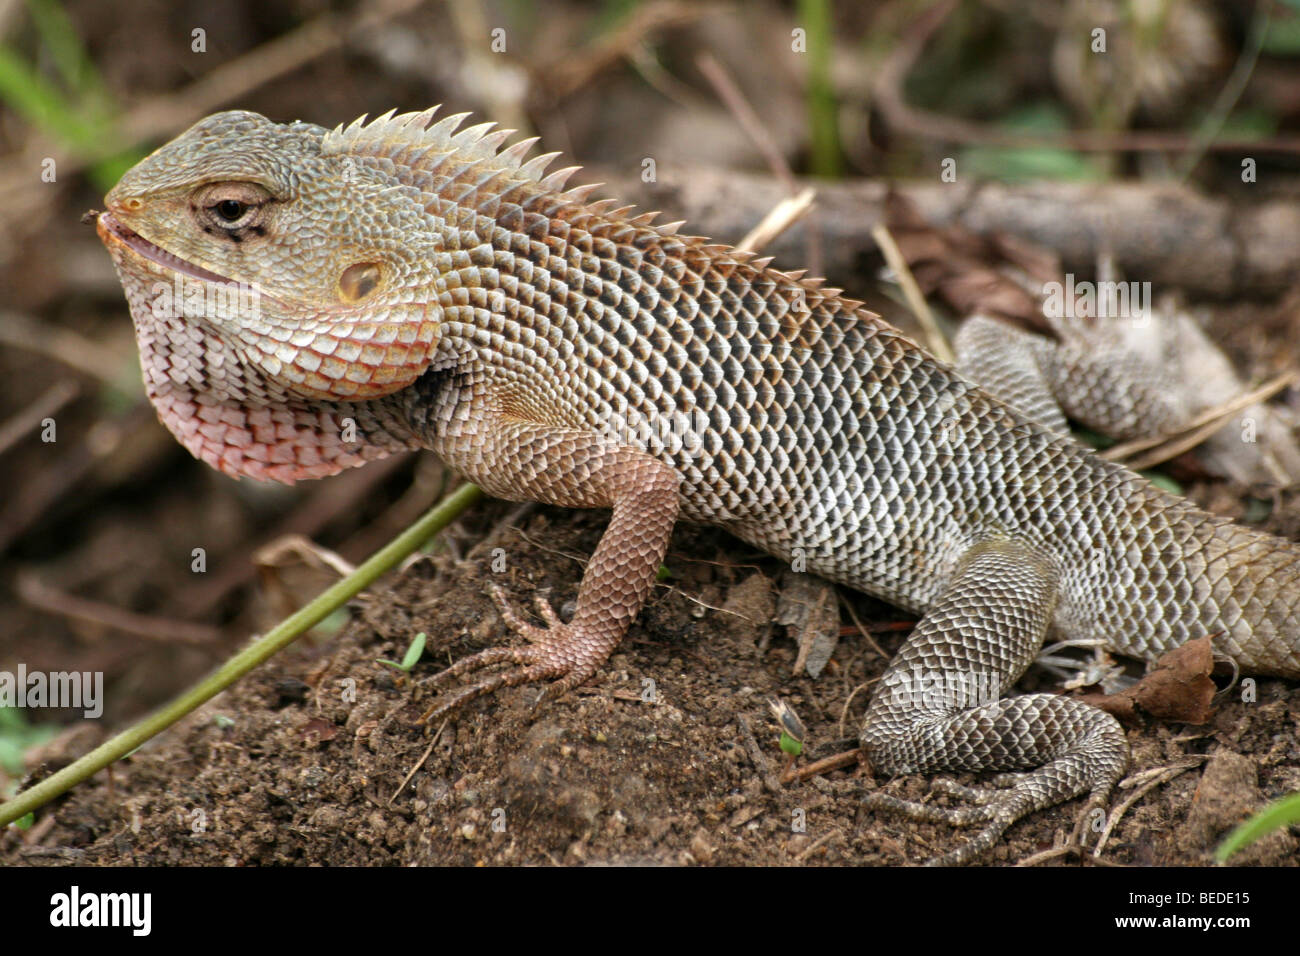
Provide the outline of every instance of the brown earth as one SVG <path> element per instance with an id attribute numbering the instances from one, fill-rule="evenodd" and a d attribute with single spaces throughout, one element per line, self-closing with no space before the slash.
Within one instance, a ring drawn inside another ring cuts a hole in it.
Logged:
<path id="1" fill-rule="evenodd" d="M 608 664 L 591 684 L 531 710 L 538 688 L 517 688 L 471 704 L 437 739 L 414 722 L 431 697 L 421 682 L 446 662 L 503 639 L 504 628 L 485 593 L 492 547 L 505 548 L 508 569 L 498 578 L 516 599 L 535 586 L 550 588 L 557 608 L 574 598 L 581 565 L 604 527 L 600 515 L 540 508 L 516 528 L 499 523 L 463 561 L 442 553 L 420 558 L 392 581 L 355 602 L 352 622 L 335 641 L 293 648 L 166 734 L 40 814 L 32 830 L 0 836 L 0 862 L 109 865 L 426 864 L 904 864 L 950 849 L 965 837 L 944 827 L 869 815 L 858 806 L 860 792 L 879 785 L 908 798 L 923 798 L 928 788 L 924 777 L 874 781 L 857 765 L 774 790 L 765 785 L 783 764 L 766 699 L 779 695 L 794 707 L 808 726 L 812 758 L 844 749 L 867 696 L 857 693 L 842 728 L 839 719 L 853 690 L 879 674 L 884 662 L 860 636 L 845 637 L 819 680 L 790 677 L 796 649 L 780 632 L 760 650 L 780 565 L 709 529 L 679 528 L 666 563 L 675 577 L 660 588 Z M 1132 773 L 1209 758 L 1145 794 L 1124 816 L 1103 855 L 1107 861 L 1143 865 L 1202 865 L 1225 832 L 1264 802 L 1300 788 L 1300 691 L 1282 680 L 1261 680 L 1253 704 L 1231 692 L 1211 724 L 1201 727 L 1150 723 L 1131 729 Z M 1070 830 L 1079 801 L 1038 814 L 1012 829 L 990 860 L 1006 864 L 1050 848 Z M 1240 861 L 1276 865 L 1296 862 L 1296 839 L 1282 832 L 1248 852 Z M 400 659 L 413 633 L 423 630 L 432 639 L 410 679 L 375 659 Z M 747 752 L 741 720 L 751 727 L 767 765 L 760 772 Z M 854 596 L 860 620 L 897 616 L 882 606 Z M 499 520 L 508 506 L 492 503 L 478 520 Z M 892 654 L 906 632 L 876 638 Z"/>

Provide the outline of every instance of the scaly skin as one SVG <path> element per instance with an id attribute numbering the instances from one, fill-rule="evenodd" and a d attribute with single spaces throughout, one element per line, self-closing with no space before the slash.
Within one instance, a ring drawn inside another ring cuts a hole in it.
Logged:
<path id="1" fill-rule="evenodd" d="M 1046 639 L 1091 639 L 1147 660 L 1191 638 L 1214 634 L 1217 649 L 1252 672 L 1300 677 L 1300 547 L 1205 514 L 1012 409 L 922 350 L 856 302 L 753 258 L 562 188 L 570 170 L 544 175 L 549 156 L 523 162 L 529 143 L 498 151 L 505 134 L 431 119 L 432 110 L 327 130 L 233 111 L 209 117 L 129 171 L 109 194 L 98 224 L 132 306 L 148 392 L 164 422 L 192 453 L 229 474 L 288 481 L 331 474 L 398 449 L 427 447 L 494 496 L 614 511 L 585 575 L 573 620 L 565 624 L 543 603 L 544 628 L 524 623 L 497 597 L 508 625 L 531 643 L 488 650 L 458 663 L 447 675 L 510 665 L 442 701 L 432 717 L 497 687 L 550 678 L 553 693 L 586 681 L 609 655 L 648 596 L 677 517 L 718 525 L 772 553 L 924 616 L 873 697 L 860 738 L 876 769 L 888 773 L 1004 769 L 1029 770 L 974 808 L 944 818 L 987 824 L 980 836 L 941 861 L 964 862 L 985 849 L 1020 815 L 1084 793 L 1102 802 L 1126 767 L 1126 739 L 1114 719 L 1075 700 L 1048 695 L 1004 698 Z M 945 814 L 871 793 L 870 803 L 933 818 Z M 221 282 L 241 282 L 253 298 L 221 297 Z"/>

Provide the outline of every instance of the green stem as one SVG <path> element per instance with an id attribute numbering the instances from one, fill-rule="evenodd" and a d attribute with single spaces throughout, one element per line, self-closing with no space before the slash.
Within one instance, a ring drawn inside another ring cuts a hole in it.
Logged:
<path id="1" fill-rule="evenodd" d="M 838 129 L 838 108 L 831 76 L 832 13 L 830 0 L 800 0 L 798 7 L 800 24 L 805 28 L 809 61 L 807 98 L 810 127 L 811 172 L 815 176 L 834 179 L 842 176 L 840 137 Z"/>
<path id="2" fill-rule="evenodd" d="M 218 670 L 167 705 L 58 772 L 0 806 L 0 826 L 4 826 L 26 815 L 130 752 L 215 696 L 285 647 L 373 583 L 482 497 L 481 489 L 465 483 L 352 572 L 225 663 Z"/>

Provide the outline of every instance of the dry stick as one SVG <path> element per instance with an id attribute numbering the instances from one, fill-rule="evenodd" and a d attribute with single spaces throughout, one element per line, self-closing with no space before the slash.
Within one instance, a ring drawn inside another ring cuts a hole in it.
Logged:
<path id="1" fill-rule="evenodd" d="M 52 417 L 78 396 L 81 390 L 75 381 L 64 379 L 48 389 L 18 413 L 0 425 L 0 456 L 25 437 L 31 431 L 35 430 L 47 418 Z"/>
<path id="2" fill-rule="evenodd" d="M 227 596 L 253 579 L 256 569 L 253 557 L 260 548 L 287 535 L 296 534 L 311 537 L 342 514 L 355 512 L 361 502 L 408 460 L 407 454 L 398 454 L 343 473 L 331 481 L 320 483 L 251 547 L 224 557 L 219 568 L 180 588 L 172 597 L 172 606 L 191 616 L 201 616 L 220 604 Z"/>
<path id="3" fill-rule="evenodd" d="M 1178 170 L 1178 177 L 1185 180 L 1199 163 L 1206 149 L 1215 139 L 1243 93 L 1253 72 L 1267 35 L 1272 5 L 1271 0 L 1265 0 L 1256 6 L 1248 37 L 1233 69 L 1204 120 L 1196 130 Z"/>
<path id="4" fill-rule="evenodd" d="M 122 365 L 115 358 L 105 355 L 106 344 L 92 340 L 66 328 L 54 327 L 24 314 L 5 311 L 0 313 L 0 344 L 19 348 L 52 358 L 114 388 L 122 388 L 122 382 L 117 375 Z"/>
<path id="5" fill-rule="evenodd" d="M 188 714 L 291 643 L 381 577 L 484 495 L 475 485 L 464 484 L 356 569 L 355 573 L 328 588 L 314 600 L 227 661 L 221 668 L 149 717 L 110 740 L 58 772 L 0 806 L 0 827 L 23 817 L 125 755 Z"/>
<path id="6" fill-rule="evenodd" d="M 1028 867 L 1068 855 L 1077 855 L 1081 848 L 1076 844 L 1067 843 L 1050 849 L 1034 853 L 1017 861 L 1013 866 L 1020 867 Z"/>
<path id="7" fill-rule="evenodd" d="M 1193 758 L 1183 765 L 1173 765 L 1162 768 L 1154 768 L 1141 775 L 1149 778 L 1145 784 L 1141 786 L 1111 813 L 1091 855 L 1095 860 L 1099 857 L 1113 829 L 1131 806 L 1148 792 L 1188 770 L 1199 766 L 1210 758 L 1204 755 Z"/>
<path id="8" fill-rule="evenodd" d="M 49 453 L 57 457 L 44 468 L 42 482 L 25 484 L 10 498 L 0 503 L 0 554 L 5 551 L 41 519 L 49 509 L 61 501 L 99 464 L 111 458 L 128 438 L 144 427 L 155 428 L 156 419 L 152 407 L 146 402 L 140 402 L 120 418 L 109 421 L 107 427 L 98 430 L 103 440 L 73 444 L 61 453 L 55 453 L 56 444 L 51 444 Z"/>
<path id="9" fill-rule="evenodd" d="M 447 717 L 434 735 L 425 751 L 408 773 L 389 799 L 388 804 L 392 804 L 417 772 L 427 760 L 451 718 Z"/>
<path id="10" fill-rule="evenodd" d="M 1127 467 L 1136 470 L 1149 467 L 1170 459 L 1194 447 L 1221 429 L 1235 412 L 1268 399 L 1296 382 L 1296 373 L 1283 373 L 1262 386 L 1203 412 L 1174 434 L 1139 439 L 1114 446 L 1100 453 L 1101 457 L 1119 462 L 1141 451 L 1155 449 L 1152 453 L 1127 463 Z"/>
<path id="11" fill-rule="evenodd" d="M 703 54 L 696 59 L 697 67 L 714 88 L 719 97 L 763 156 L 772 174 L 782 181 L 788 193 L 793 194 L 798 191 L 798 185 L 788 164 L 768 131 L 739 88 L 718 61 L 711 54 Z"/>
<path id="12" fill-rule="evenodd" d="M 220 628 L 133 612 L 100 602 L 73 595 L 45 583 L 32 571 L 23 571 L 17 576 L 16 589 L 18 596 L 29 606 L 66 617 L 137 635 L 152 640 L 200 646 L 210 646 L 220 641 L 222 634 Z"/>
<path id="13" fill-rule="evenodd" d="M 1267 139 L 1220 139 L 1204 145 L 1197 143 L 1193 135 L 1171 131 L 1127 131 L 1115 133 L 1082 130 L 1040 135 L 1011 133 L 992 125 L 965 120 L 915 107 L 908 103 L 903 92 L 905 81 L 928 41 L 956 5 L 955 0 L 941 0 L 917 18 L 911 32 L 902 39 L 885 61 L 877 75 L 873 99 L 891 128 L 924 139 L 1012 148 L 1044 148 L 1069 149 L 1086 152 L 1181 152 L 1191 149 L 1234 152 L 1300 153 L 1300 136 L 1284 136 Z"/>
<path id="14" fill-rule="evenodd" d="M 816 194 L 815 189 L 808 187 L 798 194 L 781 200 L 764 217 L 735 247 L 738 251 L 760 251 L 805 215 L 811 207 Z"/>
<path id="15" fill-rule="evenodd" d="M 719 97 L 763 156 L 774 176 L 778 178 L 792 197 L 799 197 L 799 187 L 787 162 L 770 134 L 739 88 L 719 62 L 708 53 L 697 58 L 697 66 L 714 88 Z M 806 253 L 807 267 L 812 276 L 821 276 L 823 267 L 820 232 L 814 228 L 808 230 Z M 775 208 L 768 216 L 777 215 Z M 758 230 L 752 230 L 747 240 Z M 774 233 L 766 242 L 776 237 Z"/>
<path id="16" fill-rule="evenodd" d="M 843 832 L 837 828 L 828 832 L 819 838 L 794 857 L 796 862 L 802 862 L 814 852 L 831 840 L 842 838 Z"/>
<path id="17" fill-rule="evenodd" d="M 795 781 L 801 782 L 816 776 L 856 764 L 861 763 L 861 750 L 855 749 L 838 753 L 824 758 L 797 769 L 793 767 L 782 775 L 781 781 L 784 785 Z"/>
<path id="18" fill-rule="evenodd" d="M 652 34 L 664 29 L 689 23 L 720 8 L 671 0 L 654 0 L 636 7 L 616 28 L 589 45 L 576 51 L 570 50 L 535 72 L 544 81 L 547 91 L 556 98 L 564 97 L 587 85 L 596 76 L 628 56 Z"/>
<path id="19" fill-rule="evenodd" d="M 883 660 L 887 661 L 891 659 L 890 655 L 876 642 L 867 628 L 863 626 L 851 604 L 841 591 L 836 590 L 842 605 L 848 613 L 857 630 L 870 646 Z"/>
<path id="20" fill-rule="evenodd" d="M 943 362 L 952 364 L 954 356 L 933 315 L 912 273 L 891 234 L 882 220 L 872 227 L 871 234 L 898 280 L 910 307 L 923 328 L 930 351 Z"/>
<path id="21" fill-rule="evenodd" d="M 767 789 L 774 794 L 780 794 L 782 790 L 780 779 L 772 772 L 770 764 L 757 741 L 744 715 L 737 715 L 737 721 L 745 748 L 759 775 L 762 782 Z"/>

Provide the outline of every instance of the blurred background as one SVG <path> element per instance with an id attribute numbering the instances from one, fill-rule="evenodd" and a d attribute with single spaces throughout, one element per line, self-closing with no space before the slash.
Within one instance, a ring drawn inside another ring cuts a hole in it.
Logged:
<path id="1" fill-rule="evenodd" d="M 234 107 L 331 126 L 368 114 L 445 104 L 519 130 L 589 169 L 574 179 L 609 182 L 608 192 L 692 220 L 688 231 L 735 242 L 808 176 L 826 192 L 804 222 L 775 251 L 783 268 L 810 267 L 892 317 L 901 310 L 882 289 L 870 231 L 886 181 L 940 186 L 945 160 L 953 161 L 960 187 L 1005 183 L 1008 197 L 1032 195 L 1078 210 L 1111 185 L 1179 186 L 1167 203 L 1174 224 L 1187 196 L 1212 196 L 1225 223 L 1240 204 L 1272 204 L 1260 228 L 1289 229 L 1300 188 L 1300 1 L 1250 3 L 1237 0 L 930 0 L 756 2 L 472 0 L 229 0 L 0 0 L 0 668 L 103 670 L 110 723 L 154 706 L 290 608 L 288 573 L 259 572 L 255 556 L 288 533 L 307 536 L 355 563 L 382 544 L 439 496 L 452 479 L 430 457 L 403 456 L 323 482 L 290 488 L 233 481 L 192 460 L 159 424 L 143 394 L 128 311 L 106 253 L 81 217 L 131 164 L 209 112 Z M 1184 262 L 1182 273 L 1195 294 L 1220 301 L 1226 323 L 1296 314 L 1294 244 L 1283 233 L 1259 242 L 1269 256 L 1250 276 Z M 62 715 L 0 712 L 0 777 L 18 772 L 15 755 Z M 1071 217 L 1040 213 L 1040 242 Z M 1096 249 L 1085 242 L 1072 253 L 1086 270 Z"/>

